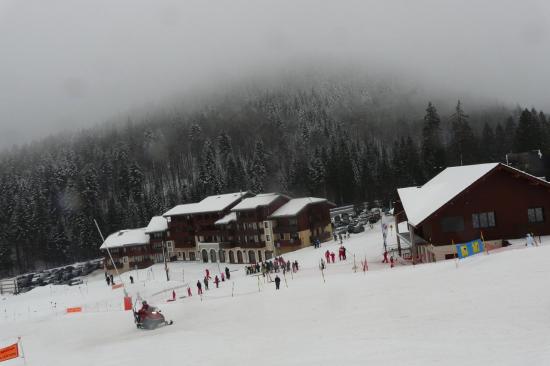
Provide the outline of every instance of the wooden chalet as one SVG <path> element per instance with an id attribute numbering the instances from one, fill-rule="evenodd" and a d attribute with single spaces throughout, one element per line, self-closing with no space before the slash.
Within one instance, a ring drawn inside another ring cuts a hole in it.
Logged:
<path id="1" fill-rule="evenodd" d="M 397 237 L 399 247 L 407 246 L 411 248 L 414 260 L 427 262 L 451 258 L 455 257 L 455 248 L 452 244 L 457 244 L 483 238 L 488 245 L 495 246 L 501 245 L 503 240 L 525 237 L 528 232 L 537 236 L 550 234 L 550 221 L 547 216 L 550 211 L 550 183 L 519 170 L 500 163 L 491 163 L 447 168 L 421 187 L 411 187 L 398 189 L 399 200 L 394 209 Z M 402 228 L 405 222 L 407 229 L 399 232 L 400 224 Z"/>

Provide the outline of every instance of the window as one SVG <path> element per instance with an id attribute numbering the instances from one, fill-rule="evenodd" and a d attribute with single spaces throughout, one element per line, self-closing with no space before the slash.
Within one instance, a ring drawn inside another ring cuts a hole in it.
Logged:
<path id="1" fill-rule="evenodd" d="M 297 222 L 296 218 L 292 218 L 288 220 L 289 224 L 289 225 L 293 226 L 291 225 L 296 225 L 297 223 Z"/>
<path id="2" fill-rule="evenodd" d="M 529 208 L 528 211 L 528 217 L 529 223 L 539 223 L 544 222 L 544 214 L 543 209 L 542 207 L 539 207 L 535 208 Z"/>
<path id="3" fill-rule="evenodd" d="M 494 210 L 490 212 L 476 213 L 472 214 L 472 222 L 473 228 L 485 228 L 496 227 L 495 216 Z"/>
<path id="4" fill-rule="evenodd" d="M 264 228 L 268 228 L 268 223 L 266 220 L 264 223 Z"/>
<path id="5" fill-rule="evenodd" d="M 448 217 L 442 218 L 441 223 L 441 228 L 443 232 L 459 232 L 464 230 L 464 222 L 463 217 L 459 216 L 455 216 L 457 217 Z"/>
<path id="6" fill-rule="evenodd" d="M 265 236 L 267 242 L 270 242 L 270 236 L 268 235 Z"/>
<path id="7" fill-rule="evenodd" d="M 252 223 L 252 227 L 255 231 L 257 229 L 257 225 L 254 221 L 254 223 Z"/>
<path id="8" fill-rule="evenodd" d="M 254 238 L 254 242 L 258 242 L 258 235 L 255 235 Z"/>

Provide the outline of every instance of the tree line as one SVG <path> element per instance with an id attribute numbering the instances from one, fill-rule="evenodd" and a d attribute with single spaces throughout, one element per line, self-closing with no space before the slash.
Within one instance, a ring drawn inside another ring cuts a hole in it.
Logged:
<path id="1" fill-rule="evenodd" d="M 469 117 L 460 101 L 452 112 L 442 118 L 432 102 L 425 108 L 390 110 L 374 98 L 356 101 L 340 91 L 311 89 L 292 91 L 268 91 L 244 98 L 207 106 L 191 112 L 158 113 L 140 121 L 85 130 L 76 134 L 53 137 L 5 152 L 0 155 L 0 275 L 98 257 L 101 241 L 93 222 L 95 218 L 106 235 L 120 229 L 145 226 L 151 217 L 162 213 L 177 204 L 197 201 L 210 194 L 250 190 L 256 193 L 274 191 L 296 196 L 308 195 L 325 197 L 338 204 L 380 201 L 387 206 L 396 196 L 396 188 L 422 184 L 448 166 L 486 162 L 503 161 L 507 152 L 540 149 L 546 154 L 550 153 L 550 124 L 544 113 L 531 109 L 482 110 Z"/>

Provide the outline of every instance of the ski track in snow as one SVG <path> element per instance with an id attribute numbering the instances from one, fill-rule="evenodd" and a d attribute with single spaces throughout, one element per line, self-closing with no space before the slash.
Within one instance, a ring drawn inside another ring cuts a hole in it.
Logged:
<path id="1" fill-rule="evenodd" d="M 0 348 L 22 336 L 27 365 L 80 365 L 235 365 L 239 364 L 290 365 L 550 365 L 550 295 L 548 291 L 550 246 L 524 248 L 520 239 L 513 247 L 461 260 L 457 267 L 455 261 L 390 268 L 382 263 L 382 236 L 379 225 L 344 241 L 348 254 L 348 261 L 327 265 L 324 283 L 318 265 L 326 250 L 337 252 L 339 243 L 327 242 L 319 249 L 308 248 L 282 256 L 287 260 L 299 260 L 300 272 L 282 278 L 281 291 L 261 277 L 245 276 L 243 265 L 226 265 L 232 270 L 231 281 L 221 282 L 218 290 L 212 281 L 202 300 L 196 294 L 196 281 L 203 278 L 205 267 L 214 275 L 219 273 L 217 264 L 178 262 L 170 264 L 171 282 L 166 282 L 163 265 L 156 265 L 150 270 L 131 271 L 122 275 L 126 281 L 131 274 L 137 283 L 126 286 L 134 301 L 137 293 L 162 309 L 167 319 L 174 319 L 174 325 L 152 331 L 136 330 L 131 312 L 122 311 L 123 289 L 112 290 L 106 286 L 101 270 L 89 277 L 87 283 L 78 287 L 45 286 L 21 295 L 0 297 Z M 82 314 L 64 314 L 68 306 L 83 306 Z M 362 273 L 360 261 L 367 256 L 370 272 Z M 173 288 L 177 288 L 178 301 L 167 303 Z M 191 298 L 179 298 L 187 294 L 184 283 L 188 283 L 194 292 Z M 22 359 L 4 362 L 2 366 L 23 365 Z M 356 257 L 357 273 L 353 269 L 353 253 Z M 230 294 L 234 283 L 234 298 Z M 395 240 L 395 232 L 388 236 Z"/>

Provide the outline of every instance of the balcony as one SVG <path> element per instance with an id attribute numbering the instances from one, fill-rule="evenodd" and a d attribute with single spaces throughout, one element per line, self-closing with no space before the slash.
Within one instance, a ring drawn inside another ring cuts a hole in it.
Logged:
<path id="1" fill-rule="evenodd" d="M 154 264 L 153 260 L 149 259 L 146 259 L 146 260 L 135 262 L 130 261 L 129 264 L 130 268 L 133 269 L 137 267 L 138 269 L 142 269 L 147 268 L 153 265 Z"/>
<path id="2" fill-rule="evenodd" d="M 300 239 L 291 239 L 289 240 L 278 240 L 276 241 L 276 245 L 279 245 L 279 247 L 292 247 L 301 246 L 302 244 L 302 243 Z"/>
<path id="3" fill-rule="evenodd" d="M 284 226 L 278 226 L 273 228 L 273 232 L 276 233 L 289 233 L 298 232 L 298 226 L 296 225 L 286 225 Z"/>

